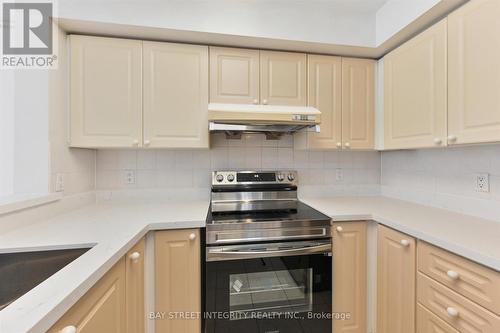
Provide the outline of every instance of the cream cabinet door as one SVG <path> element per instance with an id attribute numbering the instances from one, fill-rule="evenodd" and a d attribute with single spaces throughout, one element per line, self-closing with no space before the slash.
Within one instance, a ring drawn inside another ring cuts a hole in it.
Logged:
<path id="1" fill-rule="evenodd" d="M 448 86 L 448 124 L 449 144 L 462 144 L 500 141 L 500 18 L 500 0 L 473 0 L 449 15 L 448 20 L 448 62 Z"/>
<path id="2" fill-rule="evenodd" d="M 349 320 L 333 320 L 333 332 L 338 333 L 366 333 L 367 297 L 367 250 L 366 246 L 367 222 L 347 222 L 345 223 L 334 223 L 333 229 L 333 313 L 350 313 L 351 317 Z"/>
<path id="3" fill-rule="evenodd" d="M 342 137 L 343 147 L 347 149 L 374 149 L 374 128 L 375 124 L 374 103 L 375 85 L 374 87 L 375 64 L 375 60 L 347 58 L 342 58 Z"/>
<path id="4" fill-rule="evenodd" d="M 208 120 L 208 47 L 195 45 L 152 42 L 143 42 L 144 70 L 144 146 L 154 148 L 209 148 Z"/>
<path id="5" fill-rule="evenodd" d="M 378 227 L 377 299 L 377 332 L 390 333 L 415 333 L 415 313 L 416 297 L 415 293 L 416 277 L 416 241 L 411 237 L 380 225 Z"/>
<path id="6" fill-rule="evenodd" d="M 210 103 L 231 103 L 258 104 L 260 101 L 259 88 L 259 50 L 215 47 L 210 47 Z"/>
<path id="7" fill-rule="evenodd" d="M 47 332 L 50 333 L 60 333 L 65 328 L 69 326 L 75 327 L 78 333 L 121 333 L 126 332 L 126 320 L 125 315 L 126 311 L 125 290 L 125 262 L 123 258 L 102 278 Z"/>
<path id="8" fill-rule="evenodd" d="M 71 49 L 70 62 L 71 70 L 70 87 L 70 145 L 74 147 L 131 147 L 140 145 L 142 134 L 142 41 L 133 40 L 71 35 L 70 40 Z"/>
<path id="9" fill-rule="evenodd" d="M 384 59 L 384 148 L 389 149 L 414 148 L 440 146 L 446 145 L 447 129 L 447 44 L 446 40 L 447 28 L 445 19 L 391 52 Z"/>
<path id="10" fill-rule="evenodd" d="M 307 102 L 306 77 L 306 66 L 307 58 L 306 54 L 296 53 L 265 51 L 260 51 L 260 76 L 261 104 L 278 105 L 301 106 L 306 106 Z"/>
<path id="11" fill-rule="evenodd" d="M 294 147 L 300 149 L 337 149 L 341 148 L 342 122 L 341 123 L 342 111 L 342 62 L 340 57 L 313 55 L 308 55 L 308 105 L 315 107 L 321 111 L 321 120 L 320 133 L 316 133 L 307 131 L 300 131 L 294 135 L 295 144 Z"/>
<path id="12" fill-rule="evenodd" d="M 200 252 L 199 229 L 179 230 L 160 231 L 155 233 L 155 297 L 156 311 L 168 314 L 176 312 L 189 313 L 199 313 L 201 309 L 201 289 Z M 178 318 L 171 319 L 167 317 L 155 321 L 156 333 L 191 333 L 200 332 L 201 326 L 199 319 L 186 319 Z"/>
<path id="13" fill-rule="evenodd" d="M 144 264 L 145 242 L 142 238 L 132 249 L 127 252 L 126 259 L 126 311 L 127 325 L 126 332 L 131 333 L 144 332 L 145 326 L 145 316 L 146 318 L 144 303 Z"/>

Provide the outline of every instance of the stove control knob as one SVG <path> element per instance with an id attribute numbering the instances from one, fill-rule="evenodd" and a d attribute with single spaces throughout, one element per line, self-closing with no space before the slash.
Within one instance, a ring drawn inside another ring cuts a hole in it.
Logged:
<path id="1" fill-rule="evenodd" d="M 278 182 L 279 180 L 280 182 L 284 180 L 285 178 L 285 176 L 284 175 L 280 173 L 280 174 L 277 175 Z"/>
<path id="2" fill-rule="evenodd" d="M 295 179 L 295 178 L 294 174 L 290 173 L 289 173 L 287 178 L 288 178 L 289 181 L 294 181 Z"/>
<path id="3" fill-rule="evenodd" d="M 229 174 L 227 177 L 227 179 L 229 182 L 233 182 L 235 178 L 233 174 Z"/>
<path id="4" fill-rule="evenodd" d="M 224 176 L 222 174 L 218 174 L 216 177 L 216 181 L 218 182 L 222 182 L 224 180 Z"/>

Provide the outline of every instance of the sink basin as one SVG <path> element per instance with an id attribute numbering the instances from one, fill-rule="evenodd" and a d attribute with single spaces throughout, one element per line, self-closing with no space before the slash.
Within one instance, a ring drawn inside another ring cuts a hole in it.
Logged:
<path id="1" fill-rule="evenodd" d="M 77 249 L 70 249 L 41 251 L 12 253 L 0 254 L 0 275 L 1 279 L 0 288 L 0 310 L 1 310 L 39 284 L 51 276 L 90 249 L 91 248 L 81 248 Z"/>

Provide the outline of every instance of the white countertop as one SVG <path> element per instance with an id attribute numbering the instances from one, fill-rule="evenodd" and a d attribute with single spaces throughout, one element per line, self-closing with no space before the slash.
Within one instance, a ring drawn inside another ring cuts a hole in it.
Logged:
<path id="1" fill-rule="evenodd" d="M 0 235 L 0 253 L 33 250 L 39 250 L 93 246 L 89 251 L 36 287 L 0 312 L 0 333 L 45 332 L 115 264 L 128 250 L 150 230 L 204 227 L 209 205 L 208 199 L 191 200 L 170 200 L 154 203 L 143 200 L 134 204 L 129 201 L 100 203 L 87 206 L 39 223 L 16 229 Z M 500 271 L 500 223 L 383 197 L 341 197 L 319 198 L 301 197 L 302 201 L 330 216 L 334 221 L 373 220 Z"/>
<path id="2" fill-rule="evenodd" d="M 150 230 L 190 228 L 204 227 L 209 205 L 208 200 L 183 201 L 173 201 L 150 204 L 146 203 L 134 204 L 129 202 L 113 203 L 101 203 L 87 206 L 58 216 L 49 220 L 24 227 L 0 235 L 0 253 L 37 250 L 73 248 L 93 246 L 90 250 L 17 300 L 0 312 L 0 333 L 44 332 L 49 328 L 82 296 L 138 241 Z"/>
<path id="3" fill-rule="evenodd" d="M 444 210 L 384 197 L 331 197 L 329 198 L 300 198 L 303 202 L 331 217 L 335 221 L 372 220 L 402 232 L 450 251 L 500 272 L 500 223 Z"/>

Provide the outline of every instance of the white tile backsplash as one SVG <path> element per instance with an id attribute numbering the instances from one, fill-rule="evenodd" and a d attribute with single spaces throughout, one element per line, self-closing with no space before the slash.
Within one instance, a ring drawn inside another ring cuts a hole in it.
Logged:
<path id="1" fill-rule="evenodd" d="M 381 183 L 381 193 L 387 196 L 456 211 L 493 220 L 500 221 L 500 145 L 483 145 L 485 146 L 453 147 L 441 149 L 382 152 Z M 484 193 L 475 191 L 475 177 L 476 173 L 490 173 L 490 193 Z"/>
<path id="2" fill-rule="evenodd" d="M 97 188 L 101 190 L 129 188 L 163 188 L 198 187 L 209 188 L 211 179 L 210 174 L 212 170 L 235 169 L 257 170 L 266 169 L 298 169 L 300 186 L 309 186 L 309 193 L 340 193 L 344 195 L 363 193 L 376 194 L 380 184 L 380 152 L 330 152 L 293 150 L 293 136 L 287 134 L 279 140 L 266 140 L 265 135 L 251 134 L 244 134 L 241 140 L 227 140 L 224 135 L 212 134 L 210 150 L 101 150 L 97 151 Z M 125 184 L 124 173 L 128 170 L 134 170 L 136 174 L 136 184 Z M 342 168 L 344 178 L 341 182 L 335 180 L 336 168 Z M 333 189 L 327 190 L 327 186 Z"/>

